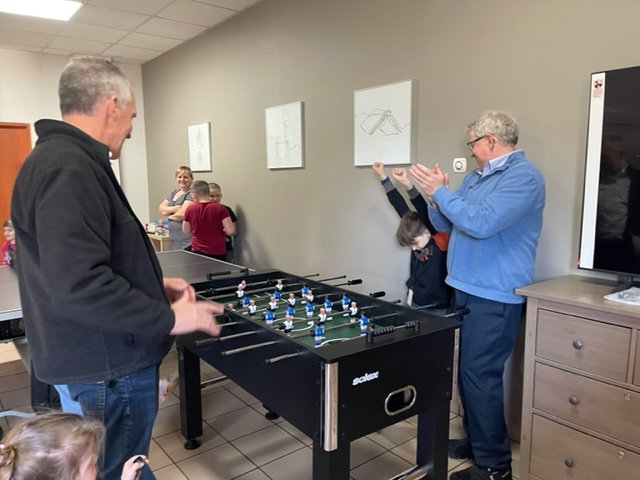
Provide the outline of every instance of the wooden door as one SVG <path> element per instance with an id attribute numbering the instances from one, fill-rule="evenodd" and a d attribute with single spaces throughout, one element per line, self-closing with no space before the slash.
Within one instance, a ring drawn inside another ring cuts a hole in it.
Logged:
<path id="1" fill-rule="evenodd" d="M 32 148 L 30 136 L 30 125 L 21 123 L 4 123 L 0 122 L 0 225 L 10 217 L 10 207 L 12 191 L 16 176 L 21 165 L 25 158 Z"/>

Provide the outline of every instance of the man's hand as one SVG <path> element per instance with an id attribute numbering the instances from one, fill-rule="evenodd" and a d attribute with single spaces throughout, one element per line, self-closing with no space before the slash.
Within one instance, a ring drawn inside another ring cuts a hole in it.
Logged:
<path id="1" fill-rule="evenodd" d="M 164 278 L 163 281 L 165 292 L 171 304 L 172 303 L 184 297 L 193 302 L 195 301 L 195 292 L 192 286 L 185 280 L 181 278 Z"/>
<path id="2" fill-rule="evenodd" d="M 400 183 L 406 190 L 410 190 L 413 186 L 408 177 L 406 170 L 403 168 L 394 168 L 392 171 L 392 175 L 394 179 Z"/>
<path id="3" fill-rule="evenodd" d="M 384 171 L 384 164 L 381 162 L 377 161 L 372 164 L 373 171 L 374 170 L 381 180 L 383 180 L 387 176 Z"/>
<path id="4" fill-rule="evenodd" d="M 220 328 L 215 319 L 215 315 L 222 314 L 224 310 L 223 305 L 209 301 L 192 301 L 186 298 L 181 298 L 171 304 L 171 308 L 174 312 L 175 318 L 175 323 L 173 328 L 169 333 L 172 335 L 177 335 L 201 331 L 213 336 L 218 336 L 220 332 Z"/>
<path id="5" fill-rule="evenodd" d="M 441 170 L 438 163 L 433 169 L 431 169 L 421 164 L 415 164 L 411 166 L 410 171 L 412 177 L 423 190 L 426 195 L 431 198 L 437 189 L 443 186 L 447 186 L 449 181 L 448 174 L 444 174 Z"/>

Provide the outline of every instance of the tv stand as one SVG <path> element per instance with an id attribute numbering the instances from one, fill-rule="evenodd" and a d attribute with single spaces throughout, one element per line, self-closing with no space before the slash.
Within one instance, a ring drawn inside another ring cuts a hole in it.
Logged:
<path id="1" fill-rule="evenodd" d="M 627 280 L 613 288 L 610 293 L 614 293 L 626 290 L 633 287 L 636 287 L 640 288 L 640 281 L 636 280 L 632 278 L 628 278 Z"/>

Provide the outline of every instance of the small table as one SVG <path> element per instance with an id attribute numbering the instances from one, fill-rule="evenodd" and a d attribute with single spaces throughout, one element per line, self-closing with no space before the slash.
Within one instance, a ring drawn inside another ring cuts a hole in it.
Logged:
<path id="1" fill-rule="evenodd" d="M 160 235 L 153 233 L 147 233 L 156 252 L 164 252 L 170 250 L 169 237 L 168 235 Z"/>

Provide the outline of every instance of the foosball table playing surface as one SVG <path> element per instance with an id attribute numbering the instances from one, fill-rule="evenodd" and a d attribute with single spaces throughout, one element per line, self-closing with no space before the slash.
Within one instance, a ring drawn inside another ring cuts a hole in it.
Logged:
<path id="1" fill-rule="evenodd" d="M 444 480 L 447 474 L 447 447 L 452 380 L 455 327 L 459 326 L 459 315 L 437 316 L 376 298 L 384 292 L 364 295 L 341 287 L 362 282 L 358 280 L 340 282 L 344 276 L 321 280 L 297 276 L 276 269 L 251 273 L 243 272 L 192 284 L 199 298 L 223 303 L 226 312 L 217 318 L 222 328 L 219 338 L 197 333 L 178 337 L 182 433 L 186 440 L 185 448 L 197 448 L 202 431 L 202 409 L 199 359 L 204 360 L 262 402 L 271 412 L 281 416 L 313 440 L 313 480 L 349 480 L 350 442 L 415 415 L 418 419 L 416 465 L 394 479 L 429 478 Z"/>

